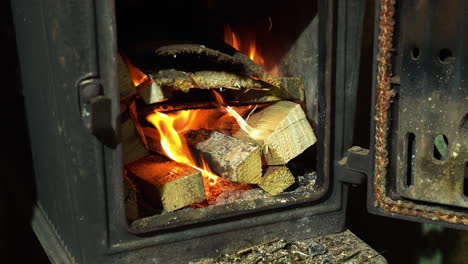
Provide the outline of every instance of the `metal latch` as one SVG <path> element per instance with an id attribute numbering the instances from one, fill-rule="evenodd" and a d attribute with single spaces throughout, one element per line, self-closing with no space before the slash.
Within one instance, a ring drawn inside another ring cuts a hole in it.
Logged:
<path id="1" fill-rule="evenodd" d="M 104 96 L 102 87 L 98 78 L 88 78 L 81 81 L 78 86 L 80 111 L 84 126 L 100 141 L 105 145 L 114 149 L 118 144 L 118 139 L 117 134 L 112 123 L 112 102 L 110 98 Z"/>
<path id="2" fill-rule="evenodd" d="M 360 184 L 364 183 L 367 177 L 371 172 L 371 163 L 370 159 L 369 150 L 356 146 L 354 146 L 348 149 L 346 157 L 338 161 L 338 168 L 340 168 L 340 181 L 353 184 Z"/>

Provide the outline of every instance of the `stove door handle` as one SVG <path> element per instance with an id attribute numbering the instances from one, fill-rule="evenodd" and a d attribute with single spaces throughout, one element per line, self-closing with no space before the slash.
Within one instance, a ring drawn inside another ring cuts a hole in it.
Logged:
<path id="1" fill-rule="evenodd" d="M 102 94 L 103 90 L 97 78 L 89 78 L 80 82 L 79 87 L 80 110 L 82 119 L 86 128 L 102 143 L 107 147 L 114 148 L 119 144 L 118 136 L 112 122 L 112 100 Z"/>

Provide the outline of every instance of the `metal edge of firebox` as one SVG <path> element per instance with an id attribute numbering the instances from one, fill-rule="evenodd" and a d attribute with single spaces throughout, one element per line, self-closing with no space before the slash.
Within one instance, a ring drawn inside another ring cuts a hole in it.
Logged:
<path id="1" fill-rule="evenodd" d="M 66 247 L 61 240 L 59 235 L 56 229 L 54 229 L 52 224 L 41 207 L 40 204 L 36 204 L 32 209 L 31 226 L 39 241 L 46 253 L 49 259 L 55 263 L 61 263 L 72 264 L 76 263 L 73 257 L 70 252 Z"/>
<path id="2" fill-rule="evenodd" d="M 408 221 L 431 224 L 435 224 L 446 227 L 464 230 L 468 230 L 468 226 L 461 224 L 450 223 L 440 220 L 433 220 L 417 216 L 407 215 L 396 213 L 385 212 L 381 207 L 377 207 L 373 204 L 375 200 L 374 187 L 375 142 L 375 121 L 374 117 L 376 113 L 375 107 L 372 107 L 371 112 L 371 118 L 370 149 L 369 156 L 371 161 L 369 167 L 366 168 L 367 174 L 367 211 L 372 214 L 404 220 Z M 378 48 L 377 44 L 379 39 L 378 35 L 380 31 L 379 27 L 381 2 L 380 0 L 375 0 L 374 47 L 373 56 L 377 59 L 378 52 Z M 376 105 L 377 96 L 376 92 L 377 82 L 377 78 L 378 61 L 374 58 L 372 87 L 372 106 Z M 408 200 L 415 206 L 419 205 L 432 206 L 436 210 L 442 207 L 436 204 L 424 203 L 413 200 Z M 458 209 L 461 212 L 466 215 L 467 214 L 466 210 Z M 391 152 L 389 152 L 389 159 L 393 158 Z M 399 3 L 398 0 L 396 3 L 397 7 Z M 390 144 L 393 139 L 389 139 Z"/>
<path id="3" fill-rule="evenodd" d="M 268 217 L 263 217 L 263 221 L 261 217 L 256 217 L 250 221 L 258 225 L 266 224 L 273 222 L 287 221 L 289 219 L 300 218 L 306 212 L 313 215 L 319 215 L 327 212 L 342 211 L 344 212 L 345 206 L 343 205 L 342 196 L 346 197 L 346 192 L 343 194 L 337 185 L 347 181 L 346 176 L 336 176 L 334 184 L 334 192 L 328 194 L 327 198 L 325 198 L 326 202 L 309 209 L 305 209 L 284 210 L 284 215 L 276 214 L 277 218 L 273 219 Z M 117 254 L 121 251 L 128 251 L 129 247 L 136 248 L 141 248 L 148 247 L 155 244 L 158 239 L 162 243 L 173 241 L 182 239 L 179 237 L 174 237 L 170 240 L 164 239 L 164 232 L 155 237 L 140 239 L 131 239 L 134 241 L 127 243 L 120 243 L 110 244 L 111 251 Z M 350 75 L 348 82 L 343 82 L 347 86 L 342 88 L 344 90 L 337 93 L 348 93 L 347 107 L 346 105 L 348 115 L 353 115 L 354 104 L 356 98 L 354 94 L 357 86 L 357 81 L 355 77 L 358 70 L 356 67 L 351 67 L 355 72 Z M 352 126 L 351 123 L 344 124 L 342 120 L 347 118 L 342 114 L 345 110 L 337 110 L 339 118 L 335 120 L 335 126 L 345 133 L 351 133 L 352 129 L 344 126 Z M 350 142 L 345 143 L 346 147 L 337 142 L 346 138 L 339 135 L 335 139 L 335 143 L 338 147 L 331 153 L 335 153 L 337 159 L 341 158 L 344 154 L 342 150 L 349 146 Z M 348 22 L 355 18 L 362 23 L 363 15 L 363 1 L 358 4 L 352 5 L 355 11 L 362 11 L 355 17 L 349 15 L 347 21 L 339 21 L 345 25 Z M 359 57 L 359 53 L 353 53 L 353 47 L 349 53 L 343 51 L 347 56 L 347 62 L 356 61 Z M 360 46 L 360 26 L 358 25 L 351 34 L 358 34 L 356 42 L 353 43 L 355 48 Z M 347 172 L 341 170 L 341 166 L 334 165 L 331 167 L 336 167 L 336 174 Z M 202 231 L 206 235 L 216 231 L 213 229 L 207 228 Z M 329 74 L 329 78 L 334 78 L 330 69 L 324 74 Z M 250 222 L 246 220 L 239 223 L 239 227 Z M 127 233 L 121 233 L 120 236 L 129 238 Z M 344 94 L 339 96 L 340 100 L 344 100 Z M 326 97 L 331 99 L 331 93 Z M 226 231 L 226 226 L 221 230 Z M 352 11 L 347 14 L 355 14 Z M 336 105 L 340 105 L 341 101 L 339 101 Z M 347 138 L 353 138 L 348 134 Z M 335 157 L 329 157 L 332 161 Z M 195 237 L 203 234 L 199 233 Z M 230 229 L 236 229 L 231 226 Z M 350 8 L 346 4 L 346 8 Z M 327 110 L 331 110 L 329 106 Z M 340 149 L 337 153 L 336 149 Z M 340 45 L 345 47 L 345 44 Z M 330 80 L 328 85 L 331 85 Z M 345 72 L 347 69 L 343 69 Z"/>
<path id="4" fill-rule="evenodd" d="M 115 239 L 116 240 L 120 240 L 119 237 L 127 237 L 128 239 L 128 231 L 127 231 L 123 233 L 117 233 Z M 120 219 L 119 219 L 121 226 L 126 226 L 127 224 L 121 216 L 120 214 Z M 323 137 L 325 136 L 324 133 L 320 132 L 318 132 L 322 134 L 320 135 L 318 135 L 320 141 L 320 137 L 324 138 Z M 120 244 L 119 245 L 119 246 L 114 248 L 119 248 L 123 249 L 126 247 Z M 120 183 L 116 182 L 115 185 L 111 183 L 111 185 L 115 186 L 116 185 L 120 185 Z M 113 195 L 109 195 L 111 199 L 115 199 Z M 120 201 L 115 201 L 112 203 L 118 204 L 119 202 Z M 116 154 L 114 153 L 108 153 L 111 155 Z M 116 168 L 110 168 L 111 170 Z M 117 173 L 116 169 L 115 171 L 114 169 L 115 173 Z M 325 120 L 321 120 L 324 122 L 325 122 Z M 261 211 L 260 214 L 263 214 Z M 166 231 L 169 232 L 170 232 L 170 230 Z M 163 232 L 167 232 L 165 231 L 160 231 Z M 110 211 L 114 211 L 114 212 L 116 211 L 112 210 Z M 152 243 L 150 242 L 148 241 L 148 243 Z M 111 217 L 114 218 L 115 220 L 115 217 Z M 122 222 L 123 220 L 125 223 Z M 254 215 L 256 214 L 254 213 L 253 213 Z M 134 235 L 130 236 L 133 237 L 133 236 Z M 150 232 L 152 231 L 147 231 Z M 142 243 L 145 244 L 147 243 Z"/>

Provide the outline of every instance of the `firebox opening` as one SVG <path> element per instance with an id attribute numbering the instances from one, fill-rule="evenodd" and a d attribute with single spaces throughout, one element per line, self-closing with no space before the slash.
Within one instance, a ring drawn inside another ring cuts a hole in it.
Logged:
<path id="1" fill-rule="evenodd" d="M 316 173 L 317 139 L 318 127 L 317 89 L 318 47 L 318 32 L 317 3 L 313 1 L 298 1 L 287 5 L 265 1 L 242 1 L 232 2 L 211 0 L 195 1 L 169 1 L 124 0 L 116 1 L 119 51 L 117 56 L 121 109 L 121 131 L 126 211 L 131 226 L 135 232 L 197 222 L 255 211 L 290 206 L 319 199 L 324 193 L 323 176 Z"/>

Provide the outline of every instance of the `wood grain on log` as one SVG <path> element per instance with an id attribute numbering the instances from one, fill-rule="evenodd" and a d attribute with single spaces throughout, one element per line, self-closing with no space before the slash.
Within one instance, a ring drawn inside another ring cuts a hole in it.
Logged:
<path id="1" fill-rule="evenodd" d="M 279 194 L 283 192 L 295 182 L 295 178 L 290 171 L 286 166 L 268 166 L 259 184 L 257 185 L 270 194 L 275 195 Z"/>
<path id="2" fill-rule="evenodd" d="M 250 135 L 241 130 L 233 136 L 243 140 L 251 140 L 262 146 L 262 153 L 267 165 L 284 165 L 316 142 L 316 138 L 311 126 L 307 120 L 306 116 L 299 104 L 287 101 L 281 101 L 272 105 L 257 113 L 251 115 L 247 122 L 255 129 L 255 133 Z"/>
<path id="3" fill-rule="evenodd" d="M 143 195 L 154 203 L 160 201 L 164 209 L 169 212 L 179 209 L 188 205 L 199 201 L 203 199 L 205 195 L 205 191 L 204 187 L 203 178 L 199 171 L 189 166 L 173 161 L 161 156 L 151 155 L 132 163 L 128 164 L 126 167 L 129 172 L 135 176 L 143 180 L 145 184 L 143 187 Z"/>
<path id="4" fill-rule="evenodd" d="M 173 91 L 173 87 L 163 86 L 161 85 L 157 82 L 153 80 L 148 81 L 141 84 L 137 87 L 138 93 L 143 100 L 146 104 L 151 104 L 158 103 L 164 101 L 168 99 L 172 96 Z"/>
<path id="5" fill-rule="evenodd" d="M 161 138 L 160 134 L 157 129 L 150 127 L 143 127 L 143 132 L 145 136 L 145 138 L 148 144 L 148 148 L 152 151 L 159 154 L 164 155 L 166 155 L 161 144 Z"/>
<path id="6" fill-rule="evenodd" d="M 121 134 L 120 134 L 122 146 L 122 151 L 123 161 L 125 165 L 131 162 L 135 161 L 147 155 L 148 151 L 146 146 L 136 127 L 134 122 L 127 113 L 123 113 L 122 120 L 120 130 Z"/>
<path id="7" fill-rule="evenodd" d="M 194 152 L 199 154 L 209 166 L 212 171 L 219 176 L 229 180 L 241 183 L 256 184 L 261 180 L 261 165 L 260 148 L 255 145 L 215 131 L 203 129 L 187 131 L 184 135 L 188 144 Z"/>

